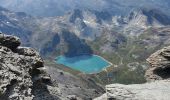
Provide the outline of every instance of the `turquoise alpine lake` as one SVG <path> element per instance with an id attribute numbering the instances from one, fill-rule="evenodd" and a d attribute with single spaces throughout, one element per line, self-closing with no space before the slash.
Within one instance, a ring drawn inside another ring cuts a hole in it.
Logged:
<path id="1" fill-rule="evenodd" d="M 101 72 L 103 69 L 111 65 L 111 63 L 107 61 L 103 58 L 99 56 L 95 55 L 84 55 L 72 57 L 67 57 L 62 55 L 55 58 L 57 59 L 55 60 L 57 64 L 61 64 L 76 70 L 78 70 L 84 73 L 89 74 Z"/>

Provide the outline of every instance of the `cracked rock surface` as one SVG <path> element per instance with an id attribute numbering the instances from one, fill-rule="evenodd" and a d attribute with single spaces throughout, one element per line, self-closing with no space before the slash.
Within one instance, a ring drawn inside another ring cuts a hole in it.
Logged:
<path id="1" fill-rule="evenodd" d="M 129 85 L 115 84 L 107 85 L 106 88 L 107 92 L 103 95 L 102 96 L 95 99 L 93 100 L 108 100 L 106 99 L 115 100 L 169 100 L 170 96 L 170 81 L 162 80 L 163 81 L 150 82 L 152 83 L 138 84 Z"/>
<path id="2" fill-rule="evenodd" d="M 36 97 L 35 96 L 32 90 L 34 86 L 34 84 L 42 80 L 41 73 L 38 73 L 38 68 L 43 68 L 43 61 L 39 54 L 33 49 L 32 48 L 22 47 L 17 47 L 21 45 L 20 39 L 14 36 L 6 35 L 0 33 L 0 100 L 32 100 Z M 40 86 L 43 86 L 41 83 Z"/>
<path id="3" fill-rule="evenodd" d="M 150 67 L 147 71 L 146 70 L 145 76 L 147 80 L 148 81 L 163 80 L 169 80 L 170 78 L 170 46 L 166 47 L 164 47 L 164 48 L 156 52 L 150 56 L 147 60 L 151 66 Z"/>

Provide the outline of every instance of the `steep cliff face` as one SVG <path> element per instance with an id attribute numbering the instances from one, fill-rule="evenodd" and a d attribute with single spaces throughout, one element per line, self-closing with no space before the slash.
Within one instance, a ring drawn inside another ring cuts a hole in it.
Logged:
<path id="1" fill-rule="evenodd" d="M 169 66 L 170 62 L 170 46 L 166 47 L 156 52 L 150 56 L 147 60 L 150 64 L 152 66 L 147 70 L 145 75 L 147 80 L 149 81 L 162 80 L 169 80 L 170 78 L 170 64 Z"/>
<path id="2" fill-rule="evenodd" d="M 109 99 L 114 100 L 169 100 L 170 96 L 170 86 L 169 88 L 170 82 L 170 66 L 169 68 L 170 61 L 169 56 L 170 58 L 170 47 L 166 47 L 162 49 L 151 55 L 147 60 L 151 66 L 149 68 L 146 72 L 145 75 L 148 82 L 149 83 L 141 84 L 135 84 L 129 85 L 115 84 L 107 85 L 106 88 L 106 93 L 100 97 L 93 100 L 105 100 Z"/>
<path id="3" fill-rule="evenodd" d="M 33 83 L 38 80 L 39 80 L 43 79 L 39 77 L 40 78 L 34 79 L 41 73 L 38 73 L 38 68 L 44 67 L 43 66 L 43 61 L 37 52 L 31 48 L 21 47 L 17 47 L 21 44 L 19 38 L 8 35 L 3 35 L 5 34 L 0 33 L 0 88 L 1 94 L 0 99 L 3 100 L 29 100 L 33 99 L 34 96 L 32 92 Z"/>

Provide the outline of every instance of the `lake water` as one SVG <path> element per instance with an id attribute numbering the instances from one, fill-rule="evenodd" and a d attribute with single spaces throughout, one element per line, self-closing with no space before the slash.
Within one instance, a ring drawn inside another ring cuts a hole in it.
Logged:
<path id="1" fill-rule="evenodd" d="M 58 56 L 56 59 L 56 63 L 58 64 L 62 64 L 73 69 L 78 70 L 87 74 L 96 73 L 102 71 L 102 70 L 112 64 L 110 64 L 110 63 L 101 57 L 100 57 L 96 55 L 83 55 L 81 56 L 72 57 Z"/>

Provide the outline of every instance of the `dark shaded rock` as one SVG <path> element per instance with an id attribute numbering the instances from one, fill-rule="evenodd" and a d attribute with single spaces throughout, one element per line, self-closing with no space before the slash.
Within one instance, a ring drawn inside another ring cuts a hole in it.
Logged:
<path id="1" fill-rule="evenodd" d="M 9 35 L 5 35 L 1 33 L 0 34 L 0 45 L 3 46 L 4 46 L 12 50 L 14 50 L 19 46 L 20 46 L 21 43 L 19 38 L 14 36 Z"/>
<path id="2" fill-rule="evenodd" d="M 29 72 L 32 76 L 36 76 L 42 73 L 41 72 L 39 69 L 33 69 L 35 70 L 30 70 Z"/>
<path id="3" fill-rule="evenodd" d="M 42 76 L 42 81 L 43 83 L 47 83 L 47 84 L 51 83 L 51 77 L 49 76 Z"/>
<path id="4" fill-rule="evenodd" d="M 71 23 L 75 23 L 75 22 L 77 18 L 82 19 L 83 19 L 82 11 L 78 9 L 75 9 L 71 15 L 69 20 Z"/>
<path id="5" fill-rule="evenodd" d="M 32 63 L 33 70 L 34 69 L 43 67 L 44 63 L 42 59 L 40 58 L 35 58 Z"/>
<path id="6" fill-rule="evenodd" d="M 150 66 L 150 67 L 146 72 L 145 76 L 148 82 L 149 81 L 162 80 L 166 79 L 170 79 L 170 46 L 168 47 L 166 47 L 158 51 L 150 56 L 147 60 L 149 62 Z"/>
<path id="7" fill-rule="evenodd" d="M 70 100 L 78 100 L 76 96 L 74 95 L 69 95 L 67 98 Z"/>
<path id="8" fill-rule="evenodd" d="M 28 56 L 36 56 L 37 54 L 37 52 L 33 49 L 29 47 L 18 47 L 16 51 L 18 54 Z"/>
<path id="9" fill-rule="evenodd" d="M 62 72 L 60 72 L 60 75 L 64 75 L 64 73 Z"/>
<path id="10" fill-rule="evenodd" d="M 63 30 L 62 32 L 62 36 L 64 40 L 67 44 L 68 46 L 67 50 L 64 54 L 65 56 L 70 57 L 82 55 L 84 54 L 89 55 L 93 54 L 93 50 L 91 48 L 83 39 L 79 39 L 75 34 L 68 31 Z"/>
<path id="11" fill-rule="evenodd" d="M 49 55 L 50 52 L 54 52 L 56 48 L 56 47 L 60 42 L 60 38 L 58 34 L 56 33 L 52 33 L 55 34 L 52 38 L 51 41 L 50 41 L 42 46 L 40 50 L 40 54 L 43 55 Z"/>

